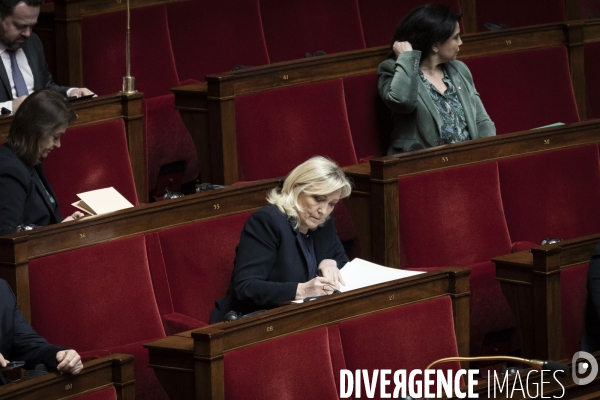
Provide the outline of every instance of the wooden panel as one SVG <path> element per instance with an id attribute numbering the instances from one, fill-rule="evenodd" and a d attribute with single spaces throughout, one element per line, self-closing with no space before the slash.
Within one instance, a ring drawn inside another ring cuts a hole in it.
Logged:
<path id="1" fill-rule="evenodd" d="M 168 393 L 177 393 L 179 399 L 222 399 L 224 394 L 222 354 L 243 347 L 369 314 L 447 295 L 451 296 L 455 312 L 455 329 L 460 355 L 468 354 L 469 332 L 468 308 L 469 294 L 468 278 L 470 270 L 462 268 L 451 268 L 442 270 L 386 283 L 321 299 L 307 303 L 289 305 L 270 310 L 254 317 L 229 323 L 214 324 L 198 330 L 169 337 L 146 344 L 150 357 L 150 366 L 157 371 L 157 377 Z M 195 360 L 194 369 L 195 382 L 189 381 L 191 359 Z M 194 386 L 182 387 L 183 383 Z"/>
<path id="2" fill-rule="evenodd" d="M 525 251 L 511 254 L 493 259 L 496 264 L 496 277 L 500 282 L 504 293 L 517 321 L 517 328 L 521 341 L 521 351 L 523 356 L 542 359 L 560 359 L 562 355 L 562 340 L 561 285 L 560 274 L 562 270 L 577 265 L 588 262 L 595 247 L 600 241 L 600 233 L 580 238 L 568 240 L 555 244 L 533 248 L 531 252 Z"/>
<path id="3" fill-rule="evenodd" d="M 0 400 L 17 399 L 23 400 L 54 399 L 64 399 L 87 394 L 114 386 L 119 400 L 135 400 L 135 394 L 133 367 L 133 356 L 121 354 L 112 354 L 95 360 L 84 363 L 84 369 L 77 375 L 52 373 L 33 379 L 25 379 L 0 386 Z"/>

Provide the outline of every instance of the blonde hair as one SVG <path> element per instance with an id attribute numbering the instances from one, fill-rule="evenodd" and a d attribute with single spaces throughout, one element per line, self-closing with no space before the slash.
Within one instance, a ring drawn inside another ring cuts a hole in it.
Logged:
<path id="1" fill-rule="evenodd" d="M 329 159 L 321 156 L 316 156 L 309 159 L 292 170 L 286 178 L 281 189 L 277 188 L 271 190 L 267 197 L 268 202 L 277 206 L 281 211 L 287 215 L 289 220 L 293 223 L 293 227 L 296 229 L 300 226 L 299 213 L 302 209 L 298 202 L 298 197 L 302 192 L 314 195 L 328 195 L 341 188 L 340 200 L 347 197 L 351 194 L 351 184 L 341 169 L 336 163 Z"/>

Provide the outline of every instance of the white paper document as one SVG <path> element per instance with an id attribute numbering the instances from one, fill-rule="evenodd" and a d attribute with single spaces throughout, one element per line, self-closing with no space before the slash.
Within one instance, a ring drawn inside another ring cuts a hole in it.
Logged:
<path id="1" fill-rule="evenodd" d="M 342 276 L 346 284 L 345 286 L 340 284 L 340 291 L 344 292 L 382 283 L 394 280 L 408 277 L 424 273 L 420 271 L 412 271 L 386 267 L 356 258 L 345 265 L 341 270 Z"/>
<path id="2" fill-rule="evenodd" d="M 134 207 L 131 203 L 116 190 L 112 187 L 106 188 L 81 193 L 77 195 L 81 200 L 72 204 L 75 207 L 91 215 L 98 215 L 120 210 L 127 208 Z"/>

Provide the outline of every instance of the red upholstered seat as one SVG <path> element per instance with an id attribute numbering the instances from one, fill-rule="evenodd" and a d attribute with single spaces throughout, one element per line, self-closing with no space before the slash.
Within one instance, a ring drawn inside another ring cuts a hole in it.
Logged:
<path id="1" fill-rule="evenodd" d="M 600 118 L 600 91 L 596 89 L 600 87 L 600 77 L 597 72 L 598 65 L 600 65 L 600 41 L 595 42 L 589 42 L 584 44 L 585 60 L 585 75 L 587 103 L 587 118 Z"/>
<path id="2" fill-rule="evenodd" d="M 381 99 L 377 87 L 377 73 L 366 74 L 343 78 L 344 94 L 349 123 L 357 159 L 360 160 L 369 157 L 376 157 L 386 155 L 388 138 L 392 128 L 389 111 Z"/>
<path id="3" fill-rule="evenodd" d="M 136 191 L 129 156 L 126 135 L 123 120 L 119 120 L 69 128 L 61 138 L 61 147 L 53 150 L 44 161 L 44 170 L 58 198 L 63 217 L 70 215 L 76 210 L 71 204 L 79 199 L 76 194 L 112 186 L 134 205 L 138 204 Z"/>
<path id="4" fill-rule="evenodd" d="M 260 5 L 263 30 L 271 63 L 303 58 L 307 52 L 313 54 L 318 51 L 323 51 L 328 54 L 345 51 L 363 49 L 365 44 L 356 0 L 331 0 L 327 1 L 315 0 L 293 1 L 261 0 Z"/>
<path id="5" fill-rule="evenodd" d="M 228 71 L 237 65 L 254 66 L 269 64 L 269 59 L 262 29 L 260 12 L 258 0 L 204 0 L 202 1 L 192 1 L 174 2 L 167 5 L 169 28 L 177 70 L 181 80 L 192 79 L 203 81 L 206 75 Z"/>
<path id="6" fill-rule="evenodd" d="M 562 335 L 563 339 L 562 346 L 563 351 L 562 354 L 563 358 L 571 358 L 573 354 L 581 349 L 580 344 L 584 329 L 585 321 L 585 311 L 587 296 L 587 284 L 588 263 L 561 270 L 561 303 Z"/>
<path id="7" fill-rule="evenodd" d="M 310 399 L 338 399 L 339 392 L 336 387 L 334 375 L 340 371 L 333 371 L 327 327 L 323 327 L 229 352 L 224 355 L 225 395 L 226 400 L 247 399 L 264 399 L 273 398 L 293 400 Z"/>
<path id="8" fill-rule="evenodd" d="M 432 267 L 440 267 L 454 265 L 465 266 L 489 260 L 493 257 L 510 253 L 511 243 L 503 213 L 497 165 L 495 162 L 442 170 L 399 178 L 399 203 L 401 250 L 407 263 L 402 266 L 411 268 Z"/>
<path id="9" fill-rule="evenodd" d="M 472 72 L 475 84 L 486 110 L 496 125 L 497 134 L 509 133 L 539 127 L 558 122 L 567 123 L 578 122 L 579 118 L 570 75 L 567 51 L 563 45 L 547 48 L 508 53 L 497 55 L 474 58 L 464 60 Z"/>
<path id="10" fill-rule="evenodd" d="M 284 176 L 296 166 L 314 155 L 323 155 L 329 157 L 342 166 L 351 165 L 357 163 L 345 106 L 342 81 L 341 79 L 295 86 L 235 97 L 239 180 L 248 181 Z"/>
<path id="11" fill-rule="evenodd" d="M 239 241 L 240 234 L 247 219 L 251 213 L 248 212 L 197 222 L 163 230 L 147 235 L 149 258 L 157 300 L 161 316 L 177 313 L 196 320 L 195 326 L 175 326 L 176 330 L 167 334 L 172 334 L 209 324 L 210 312 L 214 306 L 215 300 L 223 296 L 227 289 L 230 281 L 234 263 L 236 247 Z"/>
<path id="12" fill-rule="evenodd" d="M 31 322 L 36 331 L 53 343 L 81 351 L 105 350 L 135 355 L 136 396 L 141 399 L 166 399 L 166 395 L 147 365 L 147 352 L 142 346 L 145 342 L 165 336 L 153 290 L 147 258 L 144 237 L 140 235 L 31 260 L 29 264 L 29 281 L 31 293 Z"/>
<path id="13" fill-rule="evenodd" d="M 600 168 L 598 156 L 598 148 L 596 144 L 546 152 L 498 161 L 503 208 L 512 242 L 527 241 L 539 244 L 545 238 L 571 239 L 600 232 Z"/>
<path id="14" fill-rule="evenodd" d="M 169 32 L 165 4 L 131 9 L 131 74 L 135 77 L 136 89 L 144 94 L 145 133 L 147 150 L 148 184 L 149 191 L 154 190 L 160 166 L 179 161 L 186 161 L 185 168 L 181 179 L 184 183 L 195 179 L 198 174 L 198 161 L 193 141 L 174 107 L 174 98 L 169 89 L 180 85 L 175 65 Z M 122 78 L 125 74 L 125 52 L 126 16 L 125 12 L 115 12 L 82 18 L 83 67 L 86 86 L 100 95 L 118 92 L 121 88 Z"/>
<path id="15" fill-rule="evenodd" d="M 495 267 L 489 260 L 493 257 L 511 253 L 511 243 L 503 212 L 497 164 L 491 162 L 399 178 L 400 237 L 403 267 L 419 269 L 448 266 L 469 266 L 472 270 L 470 281 L 472 295 L 470 303 L 471 319 L 471 355 L 479 355 L 483 345 L 483 340 L 486 334 L 514 327 L 514 321 L 507 303 L 495 279 Z M 497 311 L 491 320 L 489 310 Z"/>
<path id="16" fill-rule="evenodd" d="M 477 0 L 476 6 L 477 22 L 477 31 L 488 31 L 484 26 L 485 21 L 491 23 L 498 25 L 503 24 L 513 28 L 523 26 L 565 21 L 566 17 L 565 0 L 545 0 L 543 3 L 536 0 L 507 0 L 500 2 L 493 0 Z"/>
<path id="17" fill-rule="evenodd" d="M 379 46 L 389 45 L 395 29 L 404 16 L 413 9 L 418 6 L 429 2 L 425 0 L 405 0 L 401 1 L 395 0 L 379 0 L 375 3 L 368 0 L 358 0 L 359 9 L 366 46 L 367 48 Z M 455 12 L 460 12 L 460 0 L 441 0 L 434 2 L 449 5 Z"/>

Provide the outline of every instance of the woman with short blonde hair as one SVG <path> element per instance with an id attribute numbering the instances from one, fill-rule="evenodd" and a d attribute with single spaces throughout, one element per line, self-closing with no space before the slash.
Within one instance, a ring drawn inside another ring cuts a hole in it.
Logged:
<path id="1" fill-rule="evenodd" d="M 331 294 L 339 288 L 339 284 L 345 284 L 339 270 L 349 261 L 337 234 L 331 213 L 338 202 L 350 195 L 352 186 L 339 166 L 325 157 L 316 156 L 297 166 L 286 178 L 281 188 L 272 189 L 267 198 L 269 204 L 250 216 L 243 229 L 237 249 L 231 281 L 226 296 L 218 300 L 211 314 L 211 323 L 222 321 L 230 313 L 237 315 L 275 307 L 282 302 L 314 296 Z"/>

